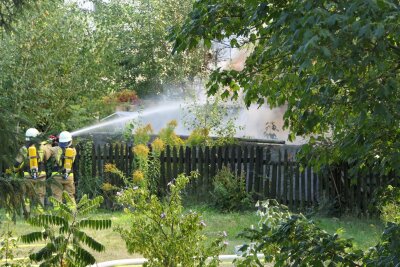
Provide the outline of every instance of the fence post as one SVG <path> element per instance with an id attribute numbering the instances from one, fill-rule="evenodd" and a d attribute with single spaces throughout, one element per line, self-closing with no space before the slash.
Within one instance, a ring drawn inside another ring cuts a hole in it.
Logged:
<path id="1" fill-rule="evenodd" d="M 173 169 L 172 167 L 173 178 L 177 178 L 178 174 L 178 152 L 176 146 L 174 146 L 172 152 L 172 157 Z"/>
<path id="2" fill-rule="evenodd" d="M 166 193 L 168 189 L 166 180 L 167 180 L 166 176 L 165 165 L 165 150 L 162 150 L 160 156 L 160 177 L 161 181 L 160 182 L 161 188 L 161 192 Z"/>
<path id="3" fill-rule="evenodd" d="M 166 148 L 166 180 L 168 184 L 173 179 L 171 171 L 171 147 L 168 145 Z"/>
<path id="4" fill-rule="evenodd" d="M 255 160 L 254 179 L 254 189 L 256 194 L 256 198 L 257 200 L 262 199 L 263 193 L 262 195 L 262 191 L 263 185 L 262 187 L 263 177 L 262 167 L 263 157 L 263 151 L 261 147 L 259 146 L 256 147 Z"/>

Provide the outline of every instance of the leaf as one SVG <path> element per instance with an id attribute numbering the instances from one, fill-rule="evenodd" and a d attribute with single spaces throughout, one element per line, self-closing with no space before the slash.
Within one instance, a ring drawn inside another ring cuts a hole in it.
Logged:
<path id="1" fill-rule="evenodd" d="M 92 229 L 101 230 L 106 229 L 111 227 L 111 220 L 107 219 L 102 220 L 84 219 L 78 223 L 78 227 L 86 228 L 87 227 Z"/>
<path id="2" fill-rule="evenodd" d="M 377 26 L 377 27 L 374 32 L 374 37 L 375 35 L 376 39 L 378 39 L 382 37 L 385 31 L 384 27 L 382 23 L 378 23 Z"/>
<path id="3" fill-rule="evenodd" d="M 331 58 L 329 57 L 331 57 L 331 53 L 329 49 L 327 47 L 323 46 L 322 45 L 321 49 L 325 57 Z"/>
<path id="4" fill-rule="evenodd" d="M 34 232 L 27 234 L 20 237 L 22 242 L 27 243 L 33 243 L 44 239 L 44 237 L 43 232 Z"/>

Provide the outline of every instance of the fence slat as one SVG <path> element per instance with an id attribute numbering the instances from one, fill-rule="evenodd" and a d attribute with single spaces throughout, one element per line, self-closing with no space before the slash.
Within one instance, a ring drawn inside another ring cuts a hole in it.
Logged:
<path id="1" fill-rule="evenodd" d="M 277 193 L 276 197 L 279 202 L 279 203 L 283 203 L 282 198 L 283 185 L 282 176 L 282 158 L 281 151 L 279 148 L 278 155 L 278 164 L 277 169 L 278 167 L 277 178 Z"/>
<path id="2" fill-rule="evenodd" d="M 256 147 L 255 158 L 254 180 L 254 188 L 256 195 L 255 194 L 256 200 L 262 199 L 263 193 L 263 174 L 262 169 L 263 155 L 263 151 L 261 147 Z"/>
<path id="3" fill-rule="evenodd" d="M 164 195 L 167 190 L 167 184 L 166 179 L 167 181 L 166 174 L 166 167 L 165 169 L 166 162 L 166 158 L 165 151 L 162 151 L 160 155 L 160 176 L 161 182 L 160 180 L 161 190 L 160 190 Z"/>
<path id="4" fill-rule="evenodd" d="M 306 175 L 307 183 L 307 200 L 308 206 L 311 206 L 312 204 L 312 170 L 310 166 L 308 166 L 307 169 L 307 177 Z"/>
<path id="5" fill-rule="evenodd" d="M 191 170 L 190 157 L 191 151 L 190 147 L 186 147 L 185 150 L 185 171 L 186 175 L 190 175 Z"/>
<path id="6" fill-rule="evenodd" d="M 294 177 L 295 181 L 294 196 L 294 205 L 296 210 L 299 210 L 300 206 L 300 189 L 301 191 L 300 182 L 299 165 L 297 162 L 295 165 L 294 163 Z"/>
<path id="7" fill-rule="evenodd" d="M 192 147 L 191 150 L 191 171 L 198 171 L 197 162 L 198 158 L 197 157 L 197 152 L 196 154 L 197 147 Z M 192 194 L 197 194 L 196 192 L 199 185 L 199 181 L 195 179 L 192 179 L 190 183 L 190 187 L 191 187 Z"/>
<path id="8" fill-rule="evenodd" d="M 175 145 L 172 149 L 172 165 L 173 163 L 172 169 L 172 173 L 173 179 L 177 178 L 178 174 L 178 167 L 179 161 L 178 154 L 176 146 Z"/>
<path id="9" fill-rule="evenodd" d="M 288 205 L 290 209 L 293 209 L 294 205 L 294 196 L 293 198 L 294 190 L 294 170 L 292 162 L 288 162 L 288 187 L 289 185 L 288 192 Z"/>
<path id="10" fill-rule="evenodd" d="M 237 172 L 238 176 L 242 176 L 242 157 L 243 159 L 242 152 L 242 148 L 241 146 L 237 146 Z"/>
<path id="11" fill-rule="evenodd" d="M 216 173 L 217 164 L 216 147 L 212 147 L 210 153 L 210 177 L 212 180 Z"/>
<path id="12" fill-rule="evenodd" d="M 254 170 L 255 170 L 254 166 L 255 162 L 255 146 L 249 146 L 249 154 L 248 169 L 249 173 L 248 174 L 249 180 L 248 178 L 249 184 L 249 189 L 253 192 L 254 192 L 255 188 L 254 189 L 255 179 L 255 174 Z"/>
<path id="13" fill-rule="evenodd" d="M 265 165 L 263 164 L 264 169 L 265 167 L 264 184 L 264 192 L 263 196 L 269 198 L 270 194 L 271 180 L 271 170 L 272 172 L 271 163 L 271 151 L 269 147 L 268 148 L 265 152 L 266 152 L 265 161 Z"/>
<path id="14" fill-rule="evenodd" d="M 236 146 L 229 146 L 229 150 L 230 158 L 229 163 L 231 172 L 237 177 L 239 176 L 236 171 L 235 162 L 237 158 L 236 150 Z"/>
<path id="15" fill-rule="evenodd" d="M 210 176 L 210 150 L 208 146 L 206 148 L 205 146 L 204 157 L 204 168 L 205 166 L 204 172 L 205 190 L 207 192 L 209 192 L 211 190 L 212 186 L 212 180 Z M 206 194 L 206 195 L 208 198 L 208 194 Z"/>
<path id="16" fill-rule="evenodd" d="M 179 153 L 178 170 L 179 174 L 180 174 L 184 173 L 185 169 L 184 168 L 184 150 L 183 146 L 180 146 L 179 149 Z"/>
<path id="17" fill-rule="evenodd" d="M 198 167 L 199 173 L 198 182 L 197 195 L 199 200 L 200 200 L 204 197 L 206 190 L 205 191 L 206 184 L 204 176 L 204 158 L 203 149 L 204 148 L 200 147 L 198 149 Z"/>
<path id="18" fill-rule="evenodd" d="M 300 182 L 301 186 L 300 197 L 300 208 L 301 210 L 305 210 L 306 196 L 306 185 L 305 180 L 306 182 L 305 175 L 305 169 L 303 169 L 300 173 Z"/>
<path id="19" fill-rule="evenodd" d="M 171 148 L 172 147 L 168 146 L 166 148 L 166 179 L 167 185 L 173 179 L 172 175 L 171 164 Z"/>

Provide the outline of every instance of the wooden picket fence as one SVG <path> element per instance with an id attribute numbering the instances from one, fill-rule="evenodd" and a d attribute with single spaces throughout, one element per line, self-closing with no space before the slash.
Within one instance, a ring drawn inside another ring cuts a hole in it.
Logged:
<path id="1" fill-rule="evenodd" d="M 301 168 L 296 159 L 296 148 L 283 145 L 269 144 L 271 145 L 260 144 L 258 145 L 240 145 L 221 147 L 167 147 L 160 156 L 161 172 L 159 184 L 161 192 L 166 192 L 169 183 L 181 173 L 189 174 L 193 171 L 199 172 L 199 177 L 190 183 L 187 193 L 194 199 L 202 201 L 209 199 L 212 186 L 213 178 L 223 166 L 229 168 L 238 178 L 243 177 L 246 182 L 246 190 L 252 194 L 254 200 L 275 199 L 280 203 L 287 205 L 291 210 L 300 211 L 320 206 L 335 204 L 337 209 L 355 214 L 371 215 L 371 206 L 375 191 L 389 184 L 400 186 L 400 177 L 392 173 L 386 176 L 374 175 L 374 174 L 350 176 L 348 167 L 344 165 L 332 167 L 323 170 L 317 173 L 310 167 Z M 131 145 L 125 144 L 106 144 L 101 146 L 93 146 L 91 152 L 91 176 L 101 178 L 117 185 L 121 185 L 121 180 L 117 176 L 104 173 L 104 164 L 113 163 L 129 178 L 134 168 L 134 157 Z M 75 163 L 75 175 L 77 184 L 84 177 L 80 177 L 84 168 L 83 151 L 78 148 L 78 156 Z M 8 165 L 0 161 L 0 176 L 5 170 Z"/>
<path id="2" fill-rule="evenodd" d="M 301 168 L 299 164 L 295 159 L 296 149 L 278 145 L 236 145 L 223 147 L 167 147 L 160 156 L 161 168 L 161 175 L 159 183 L 161 191 L 167 190 L 168 184 L 181 173 L 189 174 L 193 171 L 199 172 L 199 177 L 190 184 L 187 193 L 197 200 L 206 200 L 211 195 L 213 178 L 220 169 L 224 166 L 228 168 L 238 177 L 243 176 L 246 180 L 246 190 L 251 193 L 255 200 L 275 199 L 280 203 L 287 205 L 291 210 L 303 210 L 320 205 L 329 205 L 334 202 L 340 210 L 360 214 L 369 214 L 369 205 L 375 189 L 399 179 L 394 177 L 367 176 L 358 176 L 352 179 L 348 174 L 348 168 L 341 166 L 317 174 L 311 167 Z M 101 146 L 93 147 L 92 154 L 92 176 L 105 177 L 104 168 L 104 163 L 113 163 L 129 177 L 133 169 L 134 156 L 130 145 L 124 144 L 108 144 Z M 108 176 L 108 180 L 116 184 L 120 182 L 117 177 Z"/>

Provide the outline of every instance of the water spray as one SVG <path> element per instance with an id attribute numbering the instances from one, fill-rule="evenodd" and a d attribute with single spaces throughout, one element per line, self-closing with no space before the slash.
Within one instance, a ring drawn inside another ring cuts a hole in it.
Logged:
<path id="1" fill-rule="evenodd" d="M 153 107 L 148 108 L 145 110 L 141 112 L 133 112 L 133 113 L 121 118 L 117 118 L 109 121 L 101 122 L 97 124 L 90 126 L 71 132 L 72 136 L 78 136 L 82 134 L 90 132 L 99 128 L 106 127 L 110 127 L 130 121 L 139 117 L 145 117 L 150 115 L 159 114 L 163 114 L 174 110 L 181 109 L 185 106 L 184 105 L 180 103 L 176 103 L 172 104 L 171 102 L 171 104 Z"/>

